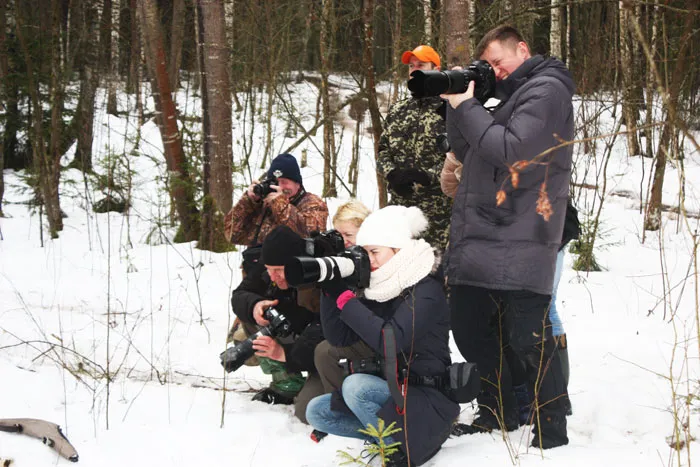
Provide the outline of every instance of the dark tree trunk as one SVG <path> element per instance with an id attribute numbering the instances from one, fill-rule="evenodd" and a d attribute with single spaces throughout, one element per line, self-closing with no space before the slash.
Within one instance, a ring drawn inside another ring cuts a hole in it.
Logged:
<path id="1" fill-rule="evenodd" d="M 323 182 L 323 197 L 333 197 L 337 196 L 335 174 L 336 168 L 333 164 L 333 156 L 335 151 L 334 123 L 331 116 L 330 103 L 330 94 L 328 77 L 330 70 L 330 57 L 332 49 L 331 18 L 332 10 L 332 0 L 322 0 L 322 6 L 319 44 L 320 48 L 321 70 L 321 84 L 320 89 L 322 104 L 323 132 L 323 140 L 324 144 L 323 151 L 324 159 Z"/>
<path id="2" fill-rule="evenodd" d="M 80 93 L 75 117 L 77 129 L 77 145 L 74 159 L 71 165 L 88 173 L 93 170 L 92 153 L 95 100 L 96 92 L 99 82 L 98 57 L 94 45 L 97 41 L 98 35 L 97 13 L 91 2 L 83 2 L 84 21 L 83 25 L 84 30 L 81 36 L 81 43 L 79 49 L 82 56 L 83 64 L 80 74 L 81 78 Z"/>
<path id="3" fill-rule="evenodd" d="M 156 0 L 139 0 L 139 6 L 145 38 L 146 55 L 151 75 L 156 86 L 153 91 L 157 105 L 161 114 L 159 119 L 161 136 L 163 144 L 166 163 L 169 173 L 169 187 L 181 225 L 176 240 L 193 241 L 199 237 L 199 215 L 194 198 L 194 185 L 190 179 L 177 121 L 177 111 L 172 99 L 163 37 L 158 14 Z"/>
<path id="4" fill-rule="evenodd" d="M 32 159 L 35 173 L 38 177 L 38 192 L 37 197 L 46 209 L 51 237 L 56 238 L 63 227 L 58 194 L 58 161 L 54 162 L 51 158 L 55 141 L 53 124 L 60 115 L 60 110 L 56 110 L 57 116 L 52 112 L 52 123 L 50 145 L 46 146 L 44 137 L 43 116 L 39 87 L 34 64 L 28 43 L 22 11 L 22 6 L 16 3 L 16 27 L 17 37 L 25 59 L 27 86 L 31 102 L 31 128 L 28 132 L 32 147 Z M 51 51 L 50 67 L 52 71 L 49 92 L 52 100 L 51 105 L 56 104 L 60 95 L 55 88 L 58 76 L 56 66 L 60 61 L 57 56 L 60 50 L 60 45 L 58 41 L 59 31 L 54 31 L 52 23 Z M 51 5 L 50 17 L 54 23 L 58 23 L 58 0 L 52 0 Z"/>
<path id="5" fill-rule="evenodd" d="M 7 40 L 6 35 L 6 31 L 7 23 L 6 19 L 7 9 L 7 0 L 0 0 L 0 102 L 6 102 L 6 81 L 8 74 Z M 4 137 L 0 141 L 0 217 L 4 217 L 2 206 L 4 193 Z"/>
<path id="6" fill-rule="evenodd" d="M 671 78 L 666 89 L 667 97 L 664 103 L 666 108 L 667 118 L 662 131 L 656 156 L 655 172 L 649 201 L 646 212 L 644 230 L 656 230 L 660 229 L 662 196 L 666 162 L 672 147 L 673 135 L 678 129 L 676 108 L 678 104 L 681 84 L 687 73 L 687 58 L 693 25 L 693 15 L 687 14 L 680 42 L 681 46 Z"/>
<path id="7" fill-rule="evenodd" d="M 375 73 L 373 62 L 373 40 L 374 0 L 364 0 L 362 13 L 364 30 L 363 66 L 366 71 L 366 83 L 365 90 L 368 100 L 368 106 L 371 118 L 375 160 L 376 161 L 379 155 L 379 142 L 382 131 L 381 117 L 377 99 Z M 376 175 L 378 188 L 379 204 L 380 208 L 386 206 L 387 202 L 387 193 L 385 183 L 383 178 L 378 171 Z"/>

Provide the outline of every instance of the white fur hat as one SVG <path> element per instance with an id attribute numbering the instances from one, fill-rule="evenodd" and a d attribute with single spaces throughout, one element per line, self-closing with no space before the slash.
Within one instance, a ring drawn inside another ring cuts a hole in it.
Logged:
<path id="1" fill-rule="evenodd" d="M 394 248 L 403 248 L 408 246 L 410 242 L 428 227 L 428 222 L 422 211 L 418 207 L 389 206 L 372 213 L 363 222 L 358 232 L 356 244 L 362 246 L 371 245 L 384 246 Z"/>

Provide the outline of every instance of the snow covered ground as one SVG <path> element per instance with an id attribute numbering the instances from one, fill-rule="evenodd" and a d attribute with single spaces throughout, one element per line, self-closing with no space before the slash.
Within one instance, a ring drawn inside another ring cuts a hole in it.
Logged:
<path id="1" fill-rule="evenodd" d="M 94 213 L 86 207 L 103 196 L 90 180 L 85 194 L 83 174 L 73 169 L 62 172 L 61 204 L 68 217 L 58 240 L 40 239 L 40 216 L 26 204 L 32 197 L 20 173 L 5 171 L 5 217 L 0 221 L 0 418 L 31 417 L 60 423 L 86 466 L 337 466 L 339 449 L 358 456 L 362 442 L 329 436 L 317 445 L 309 440 L 310 429 L 294 418 L 291 408 L 250 402 L 252 391 L 267 386 L 268 378 L 256 367 L 246 367 L 226 376 L 218 362 L 231 321 L 229 294 L 240 280 L 240 253 L 214 254 L 196 249 L 194 244 L 169 244 L 175 230 L 166 223 L 169 208 L 160 135 L 152 120 L 141 127 L 141 140 L 136 139 L 135 119 L 105 115 L 103 105 L 97 116 L 95 144 L 97 169 L 103 175 L 114 154 L 130 154 L 117 170 L 131 172 L 133 205 L 129 215 Z M 510 433 L 505 443 L 500 433 L 465 436 L 447 441 L 430 466 L 579 465 L 687 465 L 700 462 L 698 441 L 677 454 L 665 440 L 673 431 L 673 395 L 699 394 L 698 335 L 690 230 L 697 231 L 698 218 L 679 223 L 673 214 L 665 214 L 661 242 L 658 232 L 647 232 L 644 243 L 639 203 L 645 196 L 651 161 L 626 156 L 624 137 L 618 137 L 607 171 L 607 185 L 597 259 L 605 271 L 585 274 L 572 270 L 573 255 L 567 255 L 558 304 L 570 342 L 572 415 L 569 419 L 570 445 L 542 453 L 529 447 L 529 429 Z M 0 432 L 0 459 L 11 458 L 17 466 L 64 465 L 68 462 L 34 439 Z M 234 153 L 237 161 L 248 143 L 253 142 L 252 167 L 259 167 L 265 132 L 262 124 L 243 123 L 243 113 L 234 117 Z M 378 207 L 371 139 L 363 125 L 359 198 L 372 208 Z M 302 172 L 307 190 L 320 194 L 322 182 L 321 130 L 293 152 L 308 150 L 309 164 Z M 297 114 L 306 128 L 312 127 L 316 101 L 315 88 L 306 82 L 289 86 Z M 687 209 L 699 212 L 700 155 L 687 148 L 685 191 Z M 578 154 L 576 183 L 602 186 L 602 143 L 595 158 Z M 341 177 L 349 166 L 353 124 L 337 123 L 337 141 L 342 134 Z M 279 113 L 274 121 L 273 153 L 280 152 L 299 137 L 285 137 L 287 124 Z M 677 206 L 680 181 L 676 168 L 668 166 L 664 203 Z M 197 115 L 199 100 L 182 94 L 177 98 L 184 113 Z M 580 188 L 579 210 L 591 209 L 595 190 Z M 336 78 L 343 101 L 353 84 L 349 79 Z M 339 187 L 339 199 L 328 199 L 330 213 L 349 196 Z M 697 402 L 690 417 L 692 434 L 700 429 Z M 460 420 L 470 422 L 474 409 L 465 403 Z M 236 179 L 236 201 L 249 179 Z M 73 156 L 71 149 L 62 162 L 66 166 Z M 612 121 L 604 116 L 601 125 L 612 127 Z M 462 359 L 453 344 L 453 359 Z"/>

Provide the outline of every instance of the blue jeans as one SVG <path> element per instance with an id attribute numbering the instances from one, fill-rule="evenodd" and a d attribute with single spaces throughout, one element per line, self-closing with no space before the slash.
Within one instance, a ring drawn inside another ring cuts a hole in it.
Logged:
<path id="1" fill-rule="evenodd" d="M 556 298 L 558 286 L 561 278 L 565 253 L 565 247 L 558 252 L 556 263 L 555 274 L 554 278 L 549 315 L 550 320 L 552 324 L 552 332 L 554 336 L 565 334 L 562 322 L 556 307 Z"/>
<path id="2" fill-rule="evenodd" d="M 316 429 L 331 434 L 376 442 L 373 438 L 359 432 L 358 429 L 366 429 L 368 424 L 372 424 L 376 429 L 378 422 L 377 413 L 391 396 L 387 382 L 383 379 L 373 375 L 355 373 L 344 379 L 342 386 L 342 395 L 345 402 L 352 412 L 351 414 L 331 410 L 330 406 L 331 394 L 325 394 L 312 399 L 307 407 L 306 416 L 308 423 Z M 393 443 L 391 439 L 385 437 L 384 441 L 387 445 Z"/>

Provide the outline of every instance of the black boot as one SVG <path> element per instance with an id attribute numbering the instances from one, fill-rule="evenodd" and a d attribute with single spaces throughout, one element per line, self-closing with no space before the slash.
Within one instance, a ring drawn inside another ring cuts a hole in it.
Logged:
<path id="1" fill-rule="evenodd" d="M 452 428 L 451 432 L 451 436 L 461 436 L 466 434 L 487 433 L 496 430 L 501 430 L 504 428 L 508 431 L 513 431 L 519 428 L 518 416 L 508 416 L 502 424 L 489 410 L 480 410 L 479 414 L 473 421 L 471 425 L 460 423 L 455 423 Z"/>
<path id="2" fill-rule="evenodd" d="M 541 415 L 538 428 L 537 419 L 533 428 L 533 438 L 531 446 L 540 449 L 549 449 L 568 444 L 567 429 L 566 430 L 567 422 L 565 416 Z"/>
<path id="3" fill-rule="evenodd" d="M 292 405 L 294 402 L 293 397 L 281 394 L 277 392 L 270 388 L 265 388 L 254 395 L 252 399 L 254 401 L 259 401 L 274 405 L 280 404 L 283 405 Z"/>

